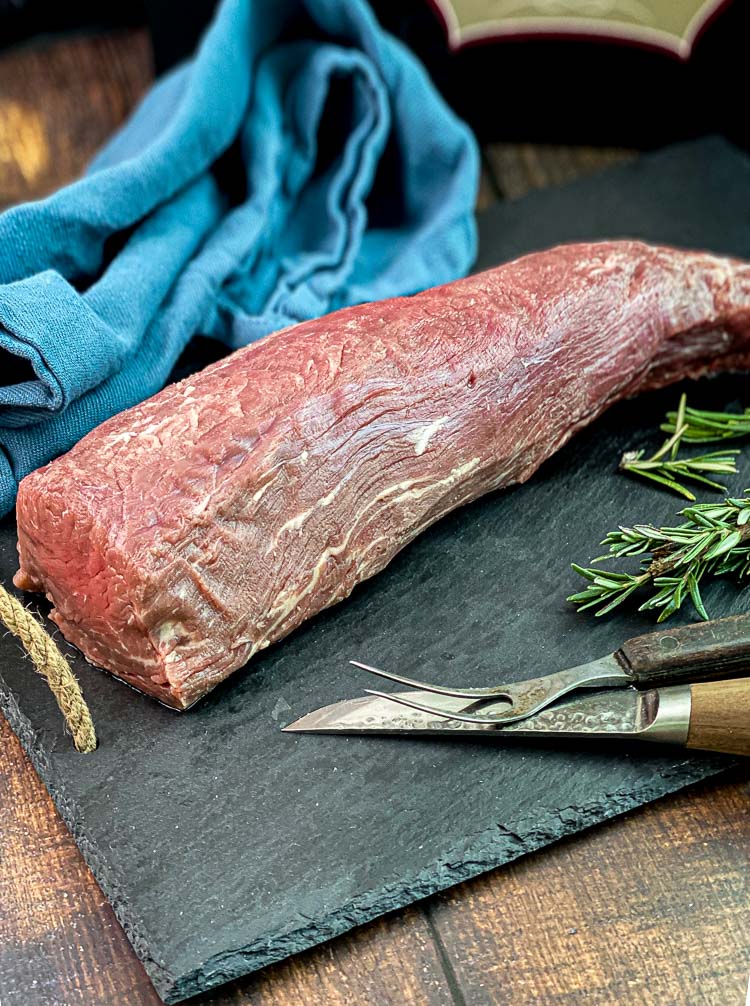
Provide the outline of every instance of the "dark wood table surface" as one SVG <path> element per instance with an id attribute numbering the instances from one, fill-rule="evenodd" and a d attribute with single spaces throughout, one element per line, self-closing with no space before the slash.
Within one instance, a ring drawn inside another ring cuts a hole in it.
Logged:
<path id="1" fill-rule="evenodd" d="M 750 972 L 749 874 L 750 806 L 747 771 L 737 771 L 698 785 L 359 929 L 194 1002 L 219 1006 L 360 1006 L 574 1006 L 743 1006 Z M 156 1006 L 158 999 L 113 914 L 7 723 L 0 718 L 0 1006 Z M 123 119 L 151 79 L 151 56 L 145 33 L 132 31 L 30 44 L 0 55 L 0 206 L 42 194 L 78 174 L 94 151 Z M 531 187 L 561 182 L 632 154 L 627 151 L 502 144 L 485 150 L 480 205 L 521 195 Z"/>

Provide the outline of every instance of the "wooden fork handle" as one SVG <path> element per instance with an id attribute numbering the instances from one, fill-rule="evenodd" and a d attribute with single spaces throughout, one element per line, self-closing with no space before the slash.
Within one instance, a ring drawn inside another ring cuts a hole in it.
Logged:
<path id="1" fill-rule="evenodd" d="M 750 756 L 750 678 L 735 679 L 697 683 L 690 686 L 691 698 L 690 719 L 686 746 L 690 748 L 746 756 Z"/>
<path id="2" fill-rule="evenodd" d="M 750 612 L 741 615 L 658 631 L 630 639 L 616 652 L 616 657 L 638 688 L 645 688 L 683 682 L 719 680 L 750 673 Z"/>

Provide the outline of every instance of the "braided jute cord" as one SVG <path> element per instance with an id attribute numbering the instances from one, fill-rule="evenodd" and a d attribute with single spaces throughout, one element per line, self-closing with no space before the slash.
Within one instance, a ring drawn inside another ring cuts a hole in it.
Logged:
<path id="1" fill-rule="evenodd" d="M 0 618 L 10 632 L 19 638 L 39 674 L 45 678 L 55 698 L 73 738 L 76 749 L 83 753 L 93 752 L 98 744 L 91 715 L 78 683 L 67 661 L 56 644 L 37 620 L 25 607 L 0 584 Z"/>

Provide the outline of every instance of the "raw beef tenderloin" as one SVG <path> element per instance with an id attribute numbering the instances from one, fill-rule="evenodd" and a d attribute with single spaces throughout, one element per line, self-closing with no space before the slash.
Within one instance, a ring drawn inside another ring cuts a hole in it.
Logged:
<path id="1" fill-rule="evenodd" d="M 347 597 L 358 583 L 380 571 L 413 538 L 447 512 L 491 490 L 523 481 L 552 453 L 611 403 L 641 389 L 713 370 L 745 368 L 750 361 L 750 267 L 734 260 L 629 242 L 561 246 L 419 295 L 346 309 L 271 335 L 97 427 L 66 455 L 24 479 L 18 496 L 19 588 L 46 592 L 61 631 L 87 658 L 170 705 L 185 709 L 258 652 L 322 609 Z"/>

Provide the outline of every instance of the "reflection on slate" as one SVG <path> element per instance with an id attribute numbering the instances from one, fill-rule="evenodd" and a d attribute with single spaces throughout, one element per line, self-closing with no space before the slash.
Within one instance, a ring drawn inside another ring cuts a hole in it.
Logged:
<path id="1" fill-rule="evenodd" d="M 172 1003 L 334 936 L 348 928 L 720 770 L 728 761 L 676 751 L 623 748 L 563 749 L 475 742 L 284 735 L 278 727 L 319 705 L 358 694 L 369 680 L 346 665 L 350 656 L 432 679 L 476 684 L 537 674 L 605 653 L 653 623 L 631 609 L 608 621 L 577 615 L 563 599 L 577 585 L 568 563 L 590 560 L 603 533 L 621 521 L 672 519 L 680 500 L 613 472 L 622 449 L 658 443 L 657 422 L 677 394 L 672 390 L 618 406 L 556 456 L 524 487 L 496 494 L 448 517 L 406 549 L 385 572 L 253 662 L 186 715 L 173 713 L 74 659 L 100 735 L 100 748 L 92 757 L 75 754 L 50 695 L 7 636 L 0 641 L 1 702 L 163 998 Z M 491 211 L 483 221 L 482 266 L 566 239 L 630 235 L 750 256 L 750 163 L 720 140 L 709 140 L 664 152 L 558 191 L 545 191 Z M 696 395 L 701 404 L 749 403 L 746 377 L 705 381 Z M 748 602 L 732 584 L 722 582 L 706 592 L 715 616 L 741 610 Z M 0 574 L 7 583 L 15 567 L 14 528 L 6 521 L 0 536 Z"/>

